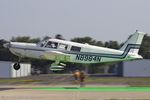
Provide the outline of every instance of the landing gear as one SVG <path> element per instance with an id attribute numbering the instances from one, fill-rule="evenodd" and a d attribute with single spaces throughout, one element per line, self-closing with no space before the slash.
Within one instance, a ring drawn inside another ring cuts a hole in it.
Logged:
<path id="1" fill-rule="evenodd" d="M 19 70 L 20 68 L 20 63 L 18 62 L 14 64 L 13 67 L 15 70 Z"/>
<path id="2" fill-rule="evenodd" d="M 14 63 L 13 67 L 15 70 L 19 70 L 20 68 L 20 62 L 21 58 L 19 58 L 18 62 Z"/>
<path id="3" fill-rule="evenodd" d="M 51 64 L 50 70 L 54 72 L 59 72 L 64 70 L 66 66 L 66 64 L 62 63 L 58 62 L 60 61 L 55 61 L 55 63 Z"/>

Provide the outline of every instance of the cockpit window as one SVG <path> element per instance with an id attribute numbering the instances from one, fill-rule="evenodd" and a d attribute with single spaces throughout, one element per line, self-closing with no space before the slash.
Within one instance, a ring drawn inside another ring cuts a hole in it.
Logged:
<path id="1" fill-rule="evenodd" d="M 45 47 L 50 48 L 55 48 L 55 50 L 58 46 L 58 43 L 49 41 L 46 45 Z"/>
<path id="2" fill-rule="evenodd" d="M 37 46 L 42 47 L 48 42 L 45 40 L 43 41 L 42 41 L 38 43 L 37 42 Z"/>
<path id="3" fill-rule="evenodd" d="M 42 48 L 46 43 L 47 41 L 43 41 L 40 45 Z"/>

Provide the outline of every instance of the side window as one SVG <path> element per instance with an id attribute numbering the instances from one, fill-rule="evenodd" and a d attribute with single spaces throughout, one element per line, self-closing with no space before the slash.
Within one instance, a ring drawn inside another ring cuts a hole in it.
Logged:
<path id="1" fill-rule="evenodd" d="M 68 45 L 60 43 L 58 48 L 63 50 L 67 50 Z"/>
<path id="2" fill-rule="evenodd" d="M 82 47 L 72 46 L 71 48 L 71 52 L 72 51 L 80 52 L 81 48 Z"/>
<path id="3" fill-rule="evenodd" d="M 56 49 L 58 45 L 58 43 L 49 41 L 46 45 L 45 47 L 50 48 L 55 48 Z"/>

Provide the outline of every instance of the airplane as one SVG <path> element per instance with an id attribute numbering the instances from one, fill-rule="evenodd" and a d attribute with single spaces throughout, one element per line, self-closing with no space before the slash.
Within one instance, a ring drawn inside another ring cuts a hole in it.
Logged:
<path id="1" fill-rule="evenodd" d="M 11 42 L 6 43 L 3 45 L 6 49 L 7 48 L 14 54 L 20 58 L 28 57 L 29 58 L 42 59 L 54 61 L 56 62 L 52 63 L 50 69 L 53 70 L 63 70 L 66 65 L 65 63 L 67 62 L 76 63 L 88 64 L 99 63 L 116 62 L 121 61 L 126 61 L 131 60 L 142 59 L 142 56 L 138 54 L 140 46 L 144 37 L 145 33 L 143 32 L 136 31 L 135 33 L 130 36 L 124 44 L 119 50 L 96 46 L 85 43 L 85 44 L 68 41 L 64 40 L 54 39 L 48 39 L 40 42 L 36 44 L 32 43 Z M 20 68 L 20 60 L 18 60 L 18 62 L 13 65 L 13 66 L 15 70 L 19 70 Z"/>

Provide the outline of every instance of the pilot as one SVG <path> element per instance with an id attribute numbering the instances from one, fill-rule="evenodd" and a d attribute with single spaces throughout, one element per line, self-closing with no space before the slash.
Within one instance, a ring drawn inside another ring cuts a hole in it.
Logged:
<path id="1" fill-rule="evenodd" d="M 52 48 L 52 42 L 48 42 L 46 46 L 46 47 L 51 48 Z"/>
<path id="2" fill-rule="evenodd" d="M 49 41 L 46 46 L 46 47 L 51 48 L 57 48 L 57 43 L 51 42 Z"/>
<path id="3" fill-rule="evenodd" d="M 52 48 L 57 48 L 58 43 L 53 43 L 55 42 L 51 43 Z"/>

